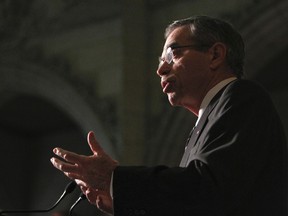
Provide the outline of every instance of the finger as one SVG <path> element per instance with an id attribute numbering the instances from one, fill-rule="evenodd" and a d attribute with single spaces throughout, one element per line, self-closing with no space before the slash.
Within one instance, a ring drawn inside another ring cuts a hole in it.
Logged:
<path id="1" fill-rule="evenodd" d="M 72 152 L 59 148 L 54 148 L 53 150 L 54 154 L 55 154 L 60 157 L 67 161 L 68 162 L 72 163 L 76 163 L 80 161 L 78 160 L 81 160 L 82 156 Z"/>
<path id="2" fill-rule="evenodd" d="M 96 200 L 98 195 L 99 195 L 97 190 L 92 190 L 88 188 L 87 189 L 85 192 L 86 197 L 88 201 L 92 204 L 96 205 Z"/>
<path id="3" fill-rule="evenodd" d="M 83 183 L 83 181 L 78 179 L 74 179 L 74 180 L 76 183 L 80 188 L 82 192 L 82 193 L 86 195 L 86 194 L 88 190 L 88 185 L 87 187 L 84 181 Z"/>
<path id="4" fill-rule="evenodd" d="M 63 172 L 75 172 L 77 170 L 77 166 L 69 163 L 67 163 L 58 159 L 54 157 L 50 159 L 50 160 L 54 167 L 58 169 Z"/>
<path id="5" fill-rule="evenodd" d="M 75 179 L 79 179 L 80 177 L 81 176 L 77 173 L 69 172 L 64 172 L 65 175 L 69 178 L 74 180 Z"/>
<path id="6" fill-rule="evenodd" d="M 87 187 L 83 186 L 80 186 L 80 188 L 83 194 L 84 193 L 86 196 Z"/>
<path id="7" fill-rule="evenodd" d="M 97 155 L 101 154 L 105 154 L 105 153 L 100 145 L 96 139 L 95 135 L 93 131 L 90 131 L 87 136 L 87 140 L 89 145 L 92 152 Z"/>
<path id="8" fill-rule="evenodd" d="M 78 185 L 79 185 L 82 190 L 82 188 L 86 190 L 87 190 L 88 187 L 86 183 L 83 181 L 79 179 L 75 179 L 75 181 L 77 184 Z"/>

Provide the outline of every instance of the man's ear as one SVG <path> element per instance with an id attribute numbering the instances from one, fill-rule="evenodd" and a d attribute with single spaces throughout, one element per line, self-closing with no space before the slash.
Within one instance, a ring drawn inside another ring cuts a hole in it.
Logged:
<path id="1" fill-rule="evenodd" d="M 210 66 L 211 70 L 215 70 L 227 63 L 226 62 L 227 46 L 224 44 L 220 42 L 216 42 L 209 50 L 210 55 L 211 57 Z"/>

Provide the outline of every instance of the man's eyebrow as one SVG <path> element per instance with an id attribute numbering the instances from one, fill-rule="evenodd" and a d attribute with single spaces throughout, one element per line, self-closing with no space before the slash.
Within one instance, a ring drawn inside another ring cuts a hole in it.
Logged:
<path id="1" fill-rule="evenodd" d="M 165 49 L 166 51 L 170 46 L 172 48 L 179 45 L 178 44 L 177 42 L 172 42 L 166 46 Z"/>

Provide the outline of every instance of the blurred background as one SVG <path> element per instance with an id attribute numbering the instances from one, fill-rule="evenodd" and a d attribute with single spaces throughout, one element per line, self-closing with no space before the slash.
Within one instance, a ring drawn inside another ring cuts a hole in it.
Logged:
<path id="1" fill-rule="evenodd" d="M 288 135 L 288 60 L 288 0 L 282 0 L 104 0 L 0 0 L 0 169 L 1 173 L 0 192 L 0 209 L 20 209 L 47 208 L 55 202 L 69 181 L 64 175 L 52 167 L 49 160 L 52 156 L 52 149 L 57 146 L 83 154 L 91 154 L 86 142 L 87 131 L 93 130 L 104 149 L 123 165 L 148 165 L 165 164 L 171 166 L 177 166 L 182 155 L 187 136 L 196 119 L 193 115 L 180 108 L 171 108 L 166 97 L 162 92 L 156 70 L 164 41 L 163 35 L 166 25 L 174 20 L 200 14 L 223 18 L 231 22 L 242 34 L 246 43 L 246 77 L 259 82 L 267 88 L 275 103 Z M 53 211 L 45 215 L 67 215 L 67 211 L 81 192 L 77 190 L 71 194 Z M 96 208 L 84 201 L 74 211 L 74 215 L 102 215 Z"/>

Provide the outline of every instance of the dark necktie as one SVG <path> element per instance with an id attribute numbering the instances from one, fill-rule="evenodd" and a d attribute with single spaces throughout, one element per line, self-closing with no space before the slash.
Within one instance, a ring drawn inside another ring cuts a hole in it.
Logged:
<path id="1" fill-rule="evenodd" d="M 179 166 L 182 167 L 187 167 L 189 163 L 189 159 L 190 155 L 195 154 L 196 154 L 196 150 L 197 146 L 196 147 L 197 140 L 203 129 L 206 125 L 208 120 L 207 119 L 209 115 L 216 105 L 218 103 L 219 99 L 225 88 L 224 86 L 212 99 L 206 108 L 197 125 L 193 127 L 186 142 L 186 144 L 185 151 Z"/>
<path id="2" fill-rule="evenodd" d="M 193 145 L 189 142 L 192 141 L 191 139 L 195 131 L 196 127 L 195 125 L 190 132 L 186 142 L 185 150 L 184 154 L 180 163 L 180 167 L 186 167 L 187 163 L 188 160 L 191 152 L 191 150 L 193 146 Z"/>

